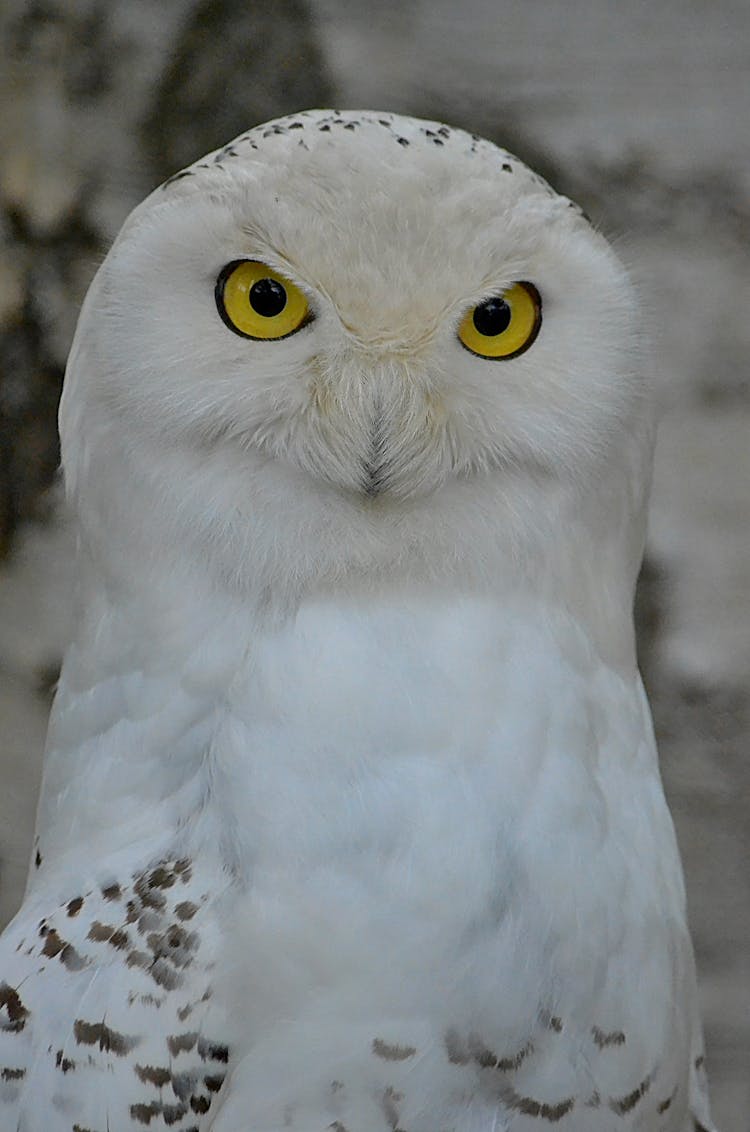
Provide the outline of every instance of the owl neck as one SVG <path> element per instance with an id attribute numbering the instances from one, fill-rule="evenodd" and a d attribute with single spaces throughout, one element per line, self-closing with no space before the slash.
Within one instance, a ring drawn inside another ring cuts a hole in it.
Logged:
<path id="1" fill-rule="evenodd" d="M 337 758 L 351 778 L 351 759 L 366 738 L 369 760 L 403 740 L 404 750 L 441 749 L 440 726 L 457 742 L 455 724 L 470 705 L 477 713 L 496 712 L 505 672 L 522 670 L 531 657 L 555 656 L 560 660 L 531 681 L 540 704 L 559 695 L 559 685 L 591 662 L 635 678 L 631 633 L 616 659 L 604 658 L 585 619 L 558 598 L 510 577 L 494 590 L 454 578 L 355 579 L 309 589 L 288 612 L 247 600 L 183 563 L 148 571 L 149 585 L 102 577 L 98 563 L 85 556 L 80 564 L 85 603 L 76 640 L 66 656 L 50 729 L 38 823 L 42 867 L 32 884 L 64 874 L 66 857 L 83 847 L 94 861 L 137 846 L 147 861 L 164 852 L 217 852 L 225 865 L 242 870 L 258 849 L 245 828 L 250 796 L 264 798 L 250 826 L 279 830 L 290 820 L 288 784 L 312 795 L 325 787 L 324 808 L 337 806 Z"/>

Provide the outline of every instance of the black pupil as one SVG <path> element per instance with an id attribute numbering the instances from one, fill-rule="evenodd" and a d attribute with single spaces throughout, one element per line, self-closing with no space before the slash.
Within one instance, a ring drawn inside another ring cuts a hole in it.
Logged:
<path id="1" fill-rule="evenodd" d="M 263 317 L 271 318 L 281 313 L 286 305 L 287 295 L 283 285 L 271 278 L 263 278 L 254 283 L 249 292 L 249 298 L 250 304 L 255 312 Z"/>
<path id="2" fill-rule="evenodd" d="M 487 300 L 476 307 L 473 313 L 474 326 L 479 333 L 485 336 L 498 336 L 506 330 L 511 320 L 511 310 L 509 305 L 503 298 L 495 297 Z"/>

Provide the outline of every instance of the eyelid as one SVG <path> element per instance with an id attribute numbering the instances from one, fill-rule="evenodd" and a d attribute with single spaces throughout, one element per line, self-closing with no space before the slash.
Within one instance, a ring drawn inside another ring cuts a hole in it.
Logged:
<path id="1" fill-rule="evenodd" d="M 240 259 L 230 261 L 219 271 L 214 288 L 214 298 L 219 315 L 227 328 L 240 337 L 255 341 L 273 342 L 289 337 L 311 322 L 315 317 L 305 294 L 297 284 L 271 265 L 261 260 Z M 284 302 L 278 311 L 269 313 L 261 309 L 258 299 L 253 305 L 253 290 L 264 280 L 274 280 L 283 294 Z"/>
<path id="2" fill-rule="evenodd" d="M 542 298 L 536 286 L 529 281 L 519 280 L 504 289 L 485 298 L 466 309 L 457 330 L 457 336 L 461 344 L 469 353 L 484 360 L 501 361 L 510 360 L 521 355 L 536 341 L 542 324 Z M 509 321 L 501 325 L 496 333 L 488 333 L 483 330 L 476 318 L 477 312 L 491 304 L 495 300 L 500 300 L 510 313 Z"/>

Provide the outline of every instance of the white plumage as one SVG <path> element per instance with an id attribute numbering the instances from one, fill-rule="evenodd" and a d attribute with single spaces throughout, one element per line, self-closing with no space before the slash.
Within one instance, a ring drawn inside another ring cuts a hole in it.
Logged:
<path id="1" fill-rule="evenodd" d="M 524 1132 L 553 1125 L 562 1132 L 686 1132 L 710 1128 L 681 871 L 634 653 L 632 599 L 642 548 L 653 436 L 637 305 L 623 268 L 575 207 L 504 151 L 458 130 L 387 114 L 315 111 L 255 129 L 160 187 L 130 218 L 89 291 L 73 346 L 61 411 L 64 476 L 79 528 L 79 616 L 52 714 L 32 874 L 24 904 L 0 945 L 0 1126 L 10 1132 L 397 1132 Z M 495 352 L 519 326 L 519 349 Z M 260 263 L 260 291 L 241 282 Z"/>

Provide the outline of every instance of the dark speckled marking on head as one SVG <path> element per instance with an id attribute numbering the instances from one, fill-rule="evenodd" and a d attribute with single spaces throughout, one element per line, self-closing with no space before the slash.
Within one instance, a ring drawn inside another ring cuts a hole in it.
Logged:
<path id="1" fill-rule="evenodd" d="M 168 187 L 176 182 L 193 175 L 192 169 L 184 169 L 174 174 L 162 183 L 161 189 L 165 191 Z"/>
<path id="2" fill-rule="evenodd" d="M 337 131 L 353 135 L 360 126 L 364 128 L 376 126 L 388 132 L 396 143 L 404 148 L 420 143 L 431 148 L 447 146 L 459 149 L 462 157 L 475 156 L 497 162 L 504 172 L 523 173 L 531 184 L 552 196 L 558 195 L 540 178 L 505 150 L 477 134 L 455 129 L 443 124 L 373 111 L 313 110 L 257 125 L 186 169 L 181 170 L 162 184 L 163 189 L 203 169 L 230 171 L 230 166 L 222 165 L 229 157 L 242 158 L 249 150 L 256 151 L 275 145 L 277 138 L 288 145 L 295 136 L 294 147 L 310 151 L 315 147 L 306 145 L 304 138 L 324 134 L 329 141 Z"/>

